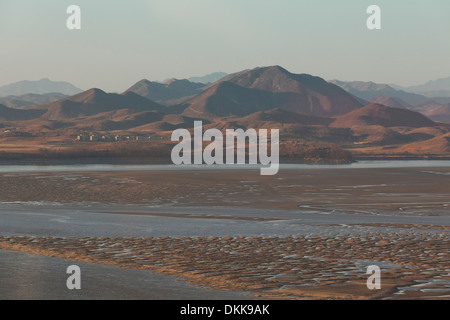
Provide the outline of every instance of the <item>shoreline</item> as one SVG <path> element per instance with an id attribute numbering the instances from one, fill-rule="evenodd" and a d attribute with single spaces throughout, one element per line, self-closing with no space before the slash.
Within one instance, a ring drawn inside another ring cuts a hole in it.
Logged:
<path id="1" fill-rule="evenodd" d="M 179 278 L 167 276 L 147 270 L 128 269 L 100 263 L 89 263 L 81 261 L 54 257 L 47 255 L 39 255 L 22 251 L 0 250 L 0 269 L 4 274 L 8 274 L 8 278 L 0 277 L 0 300 L 101 300 L 110 299 L 115 300 L 119 299 L 132 300 L 159 300 L 163 299 L 176 300 L 184 300 L 188 297 L 194 300 L 215 300 L 219 299 L 232 300 L 243 300 L 252 299 L 243 292 L 233 292 L 208 289 L 191 285 Z M 67 289 L 65 285 L 68 276 L 66 270 L 69 265 L 78 265 L 82 272 L 82 289 L 73 291 Z M 46 265 L 46 269 L 37 269 L 32 266 Z M 17 290 L 11 290 L 13 285 Z M 29 275 L 24 279 L 23 274 Z M 104 290 L 107 285 L 109 290 Z"/>
<path id="2" fill-rule="evenodd" d="M 173 165 L 171 159 L 149 159 L 137 158 L 97 157 L 88 157 L 74 158 L 72 157 L 68 159 L 51 159 L 40 158 L 23 160 L 25 159 L 4 159 L 0 158 L 0 166 L 17 165 L 21 165 L 25 166 L 30 165 L 39 166 L 62 165 L 102 165 L 106 164 L 115 165 Z M 364 156 L 354 156 L 352 161 L 341 161 L 321 159 L 319 160 L 295 160 L 284 158 L 280 158 L 279 165 L 290 165 L 294 164 L 303 165 L 316 165 L 320 166 L 335 165 L 348 165 L 368 161 L 391 161 L 395 162 L 406 161 L 445 161 L 450 160 L 450 156 L 400 156 L 402 157 L 384 155 Z"/>

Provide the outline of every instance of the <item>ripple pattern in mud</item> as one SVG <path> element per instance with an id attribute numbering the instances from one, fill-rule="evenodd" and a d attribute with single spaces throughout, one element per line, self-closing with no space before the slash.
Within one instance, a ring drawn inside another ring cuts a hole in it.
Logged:
<path id="1" fill-rule="evenodd" d="M 214 289 L 244 291 L 258 298 L 271 299 L 366 299 L 370 298 L 389 299 L 402 298 L 422 299 L 439 298 L 446 299 L 450 297 L 450 271 L 449 236 L 432 233 L 408 236 L 403 235 L 375 233 L 371 234 L 328 237 L 317 235 L 278 237 L 200 237 L 174 238 L 170 237 L 154 238 L 101 238 L 97 237 L 67 238 L 16 236 L 0 236 L 0 249 L 19 251 L 80 261 L 119 266 L 123 268 L 146 269 L 184 279 L 193 284 Z M 380 266 L 382 273 L 382 291 L 369 291 L 366 286 L 366 267 L 374 264 Z"/>

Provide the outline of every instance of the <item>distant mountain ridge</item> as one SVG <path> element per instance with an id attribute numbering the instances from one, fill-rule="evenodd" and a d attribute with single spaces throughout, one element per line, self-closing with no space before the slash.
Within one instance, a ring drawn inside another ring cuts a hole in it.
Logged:
<path id="1" fill-rule="evenodd" d="M 227 73 L 223 72 L 215 72 L 204 76 L 187 78 L 189 81 L 194 82 L 200 83 L 207 84 L 213 83 L 220 80 L 226 76 L 227 76 Z"/>
<path id="2" fill-rule="evenodd" d="M 125 93 L 132 92 L 155 102 L 167 105 L 176 104 L 180 103 L 189 98 L 197 94 L 201 93 L 202 89 L 205 85 L 201 83 L 192 82 L 186 79 L 182 80 L 173 79 L 168 81 L 165 83 L 153 82 L 145 79 L 138 82 L 128 89 Z"/>
<path id="3" fill-rule="evenodd" d="M 350 81 L 350 82 L 335 80 L 329 81 L 339 86 L 350 93 L 360 98 L 370 101 L 379 97 L 399 98 L 408 104 L 413 106 L 423 102 L 429 100 L 429 98 L 425 96 L 401 90 L 397 90 L 390 86 L 386 84 L 378 84 L 373 82 L 355 81 Z"/>
<path id="4" fill-rule="evenodd" d="M 425 84 L 405 87 L 399 86 L 395 86 L 395 87 L 405 91 L 411 92 L 423 95 L 431 98 L 438 97 L 450 97 L 450 77 L 446 77 L 448 78 L 443 78 L 426 82 Z"/>
<path id="5" fill-rule="evenodd" d="M 34 81 L 30 81 L 26 80 L 6 85 L 0 87 L 0 97 L 4 97 L 13 95 L 18 96 L 28 94 L 37 94 L 60 93 L 66 95 L 73 95 L 82 92 L 82 90 L 67 82 L 57 81 L 52 81 L 46 78 L 40 80 Z"/>

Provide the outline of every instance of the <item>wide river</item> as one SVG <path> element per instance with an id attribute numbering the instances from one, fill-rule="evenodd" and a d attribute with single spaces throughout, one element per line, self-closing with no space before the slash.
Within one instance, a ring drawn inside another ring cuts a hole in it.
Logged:
<path id="1" fill-rule="evenodd" d="M 229 170 L 259 170 L 262 165 L 215 165 L 211 166 L 205 165 L 147 165 L 107 164 L 73 164 L 51 165 L 0 165 L 0 173 L 11 172 L 61 172 L 92 171 L 122 171 L 161 170 Z M 385 168 L 399 168 L 442 167 L 450 167 L 450 160 L 389 160 L 385 161 L 378 160 L 374 161 L 360 161 L 349 164 L 331 165 L 295 164 L 280 164 L 280 170 L 287 169 L 293 170 L 308 169 L 356 169 Z"/>

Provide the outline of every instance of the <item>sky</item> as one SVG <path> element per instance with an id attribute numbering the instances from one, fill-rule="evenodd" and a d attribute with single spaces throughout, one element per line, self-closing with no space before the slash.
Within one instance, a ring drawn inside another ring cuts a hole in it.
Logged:
<path id="1" fill-rule="evenodd" d="M 294 73 L 309 73 L 329 80 L 336 79 L 347 81 L 370 81 L 408 86 L 450 76 L 450 1 L 446 0 L 258 0 L 50 0 L 0 0 L 0 86 L 17 81 L 47 78 L 56 81 L 68 81 L 84 90 L 95 87 L 112 92 L 122 92 L 141 79 L 160 81 L 169 78 L 187 78 L 220 71 L 230 73 L 262 66 L 279 65 Z M 68 5 L 78 5 L 81 9 L 81 30 L 69 30 L 66 26 Z M 369 5 L 378 5 L 381 9 L 381 30 L 369 30 L 365 24 L 369 16 L 366 12 Z"/>

